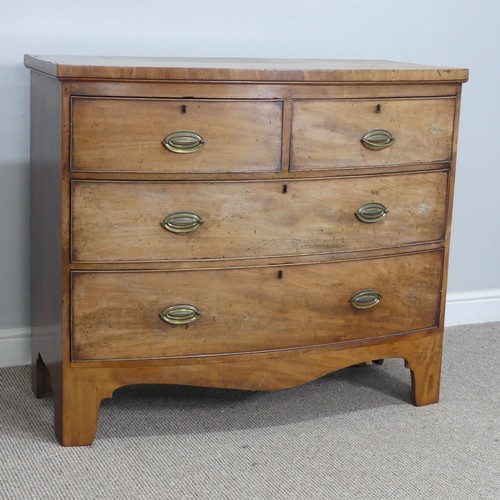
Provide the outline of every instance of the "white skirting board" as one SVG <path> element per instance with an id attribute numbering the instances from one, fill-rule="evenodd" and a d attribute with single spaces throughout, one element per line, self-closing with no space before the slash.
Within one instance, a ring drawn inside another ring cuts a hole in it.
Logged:
<path id="1" fill-rule="evenodd" d="M 445 326 L 452 326 L 477 323 L 495 322 L 500 321 L 500 288 L 474 291 L 449 293 L 447 299 Z M 30 364 L 30 328 L 21 328 L 0 330 L 0 367 L 16 366 Z"/>
<path id="2" fill-rule="evenodd" d="M 445 327 L 452 326 L 480 323 L 496 322 L 500 321 L 500 289 L 489 289 L 485 290 L 481 290 L 462 292 L 448 293 L 446 302 L 445 323 Z"/>
<path id="3" fill-rule="evenodd" d="M 16 366 L 29 364 L 31 363 L 30 342 L 30 327 L 21 328 L 0 330 L 0 367 Z"/>

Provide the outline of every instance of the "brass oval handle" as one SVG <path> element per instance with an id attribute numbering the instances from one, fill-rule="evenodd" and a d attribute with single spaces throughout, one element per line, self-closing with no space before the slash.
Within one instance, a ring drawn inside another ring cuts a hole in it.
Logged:
<path id="1" fill-rule="evenodd" d="M 373 150 L 379 150 L 384 149 L 394 144 L 395 140 L 394 136 L 388 131 L 381 129 L 374 129 L 364 134 L 361 139 L 361 143 L 368 149 Z"/>
<path id="2" fill-rule="evenodd" d="M 355 216 L 363 223 L 374 223 L 379 221 L 385 218 L 389 213 L 386 207 L 382 204 L 377 202 L 369 203 L 362 206 L 355 212 Z"/>
<path id="3" fill-rule="evenodd" d="M 369 309 L 375 306 L 379 303 L 382 298 L 382 296 L 379 292 L 371 288 L 367 288 L 369 289 L 364 289 L 357 292 L 351 297 L 350 302 L 354 308 L 362 310 Z"/>
<path id="4" fill-rule="evenodd" d="M 160 318 L 167 323 L 173 325 L 183 325 L 191 323 L 197 320 L 201 316 L 201 312 L 196 306 L 189 304 L 176 304 L 163 309 L 160 313 Z"/>
<path id="5" fill-rule="evenodd" d="M 162 142 L 165 148 L 174 153 L 187 154 L 196 152 L 202 149 L 205 144 L 205 142 L 202 136 L 192 131 L 176 131 L 166 136 Z"/>
<path id="6" fill-rule="evenodd" d="M 167 231 L 177 234 L 186 234 L 197 230 L 204 222 L 202 218 L 198 214 L 190 212 L 175 212 L 165 217 L 161 224 Z"/>

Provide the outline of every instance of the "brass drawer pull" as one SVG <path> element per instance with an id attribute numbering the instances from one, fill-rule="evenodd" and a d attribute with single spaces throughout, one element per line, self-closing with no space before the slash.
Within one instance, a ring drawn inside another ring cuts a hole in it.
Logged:
<path id="1" fill-rule="evenodd" d="M 388 211 L 386 207 L 380 203 L 375 202 L 371 203 L 368 203 L 359 208 L 355 213 L 355 215 L 361 222 L 366 223 L 374 223 L 379 221 L 383 219 L 388 215 Z"/>
<path id="2" fill-rule="evenodd" d="M 384 149 L 394 144 L 395 140 L 394 136 L 389 132 L 385 130 L 379 129 L 375 129 L 370 131 L 363 135 L 361 139 L 361 143 L 368 149 L 373 150 L 379 150 Z"/>
<path id="3" fill-rule="evenodd" d="M 167 323 L 173 325 L 183 325 L 191 323 L 197 320 L 201 316 L 201 312 L 196 306 L 188 304 L 176 304 L 171 306 L 170 306 L 161 311 L 160 318 Z"/>
<path id="4" fill-rule="evenodd" d="M 350 300 L 351 304 L 354 308 L 362 310 L 369 309 L 375 306 L 379 303 L 382 298 L 382 296 L 379 292 L 374 289 L 368 288 L 369 289 L 364 289 L 357 292 L 352 296 Z"/>
<path id="5" fill-rule="evenodd" d="M 162 142 L 165 148 L 174 153 L 185 154 L 197 152 L 202 149 L 205 144 L 203 137 L 196 133 L 191 131 L 177 131 L 166 136 Z"/>
<path id="6" fill-rule="evenodd" d="M 197 230 L 204 222 L 202 218 L 195 213 L 189 212 L 176 212 L 167 216 L 161 223 L 164 228 L 170 232 L 177 234 L 186 234 Z"/>

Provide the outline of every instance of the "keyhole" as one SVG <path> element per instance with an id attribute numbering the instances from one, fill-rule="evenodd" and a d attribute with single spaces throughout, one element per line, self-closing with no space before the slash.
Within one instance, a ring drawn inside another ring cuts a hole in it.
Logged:
<path id="1" fill-rule="evenodd" d="M 285 194 L 287 193 L 288 189 L 286 184 L 284 184 L 282 188 L 282 193 Z"/>
<path id="2" fill-rule="evenodd" d="M 283 277 L 283 272 L 284 271 L 280 270 L 279 269 L 277 277 L 280 281 Z"/>
<path id="3" fill-rule="evenodd" d="M 381 111 L 381 105 L 379 104 L 377 104 L 376 109 L 376 113 L 380 113 Z"/>
<path id="4" fill-rule="evenodd" d="M 187 107 L 186 105 L 182 105 L 181 108 L 181 113 L 185 114 L 187 111 Z"/>

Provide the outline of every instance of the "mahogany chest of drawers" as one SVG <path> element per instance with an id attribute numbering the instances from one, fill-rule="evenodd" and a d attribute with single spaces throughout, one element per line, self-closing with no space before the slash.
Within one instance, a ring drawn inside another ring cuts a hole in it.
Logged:
<path id="1" fill-rule="evenodd" d="M 38 397 L 54 389 L 56 435 L 63 445 L 89 445 L 94 439 L 100 402 L 120 386 L 143 383 L 166 383 L 252 390 L 280 389 L 302 384 L 344 367 L 370 360 L 404 358 L 410 370 L 415 405 L 438 402 L 447 268 L 460 95 L 468 70 L 375 61 L 339 61 L 147 59 L 26 56 L 25 63 L 31 70 L 31 277 L 33 388 Z"/>

